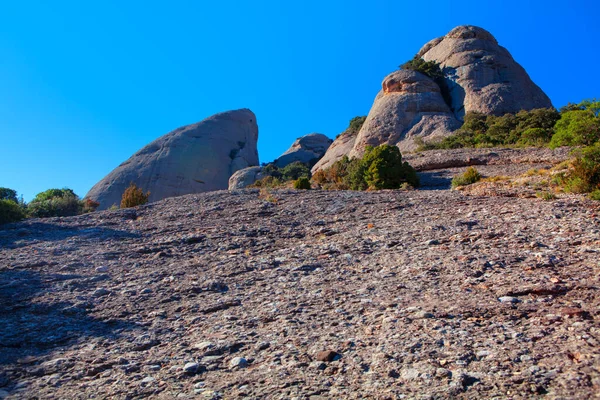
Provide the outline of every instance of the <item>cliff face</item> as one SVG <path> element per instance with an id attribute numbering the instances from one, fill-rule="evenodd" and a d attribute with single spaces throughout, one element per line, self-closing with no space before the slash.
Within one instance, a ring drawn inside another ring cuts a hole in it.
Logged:
<path id="1" fill-rule="evenodd" d="M 438 62 L 444 77 L 437 82 L 418 72 L 403 70 L 393 72 L 383 80 L 381 89 L 376 97 L 367 119 L 353 142 L 347 137 L 336 140 L 312 172 L 327 167 L 345 155 L 359 158 L 367 145 L 394 144 L 404 152 L 416 149 L 415 139 L 436 140 L 449 135 L 460 126 L 465 113 L 470 111 L 496 115 L 540 108 L 552 107 L 550 99 L 530 78 L 526 72 L 496 40 L 491 34 L 484 29 L 472 26 L 459 26 L 443 37 L 432 40 L 422 47 L 417 56 L 425 60 Z"/>

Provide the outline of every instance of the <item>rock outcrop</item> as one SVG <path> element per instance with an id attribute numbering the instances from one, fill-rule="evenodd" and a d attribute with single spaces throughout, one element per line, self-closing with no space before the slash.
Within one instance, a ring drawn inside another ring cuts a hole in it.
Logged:
<path id="1" fill-rule="evenodd" d="M 325 154 L 312 168 L 311 172 L 314 173 L 320 169 L 328 168 L 344 156 L 349 154 L 355 143 L 358 132 L 344 132 L 336 138 L 327 150 Z"/>
<path id="2" fill-rule="evenodd" d="M 435 81 L 424 75 L 414 71 L 402 70 L 394 72 L 384 79 L 381 90 L 376 97 L 367 119 L 356 137 L 342 137 L 337 139 L 313 169 L 313 173 L 320 169 L 328 167 L 343 156 L 361 157 L 366 145 L 396 144 L 404 153 L 416 149 L 415 139 L 420 138 L 426 141 L 436 140 L 449 135 L 460 126 L 465 113 L 471 111 L 499 115 L 527 110 L 552 107 L 551 101 L 531 79 L 523 68 L 515 61 L 507 50 L 499 45 L 494 37 L 484 29 L 472 26 L 459 26 L 443 37 L 432 40 L 424 46 L 417 55 L 427 61 L 434 61 L 440 64 L 444 78 Z"/>
<path id="3" fill-rule="evenodd" d="M 253 166 L 236 171 L 229 179 L 228 186 L 228 190 L 232 190 L 241 189 L 249 186 L 258 180 L 263 178 L 261 166 Z"/>
<path id="4" fill-rule="evenodd" d="M 300 162 L 308 164 L 317 159 L 320 159 L 324 155 L 331 144 L 333 140 L 322 134 L 318 133 L 312 133 L 301 137 L 296 140 L 289 149 L 273 162 L 277 167 L 282 168 L 294 162 Z"/>
<path id="5" fill-rule="evenodd" d="M 230 176 L 236 171 L 259 163 L 257 148 L 258 128 L 254 113 L 246 108 L 217 114 L 197 123 L 179 128 L 157 139 L 136 153 L 95 185 L 85 196 L 100 203 L 99 209 L 106 209 L 115 204 L 119 204 L 123 192 L 132 182 L 146 191 L 150 191 L 149 201 L 155 201 L 174 196 L 218 190 L 227 189 Z"/>
<path id="6" fill-rule="evenodd" d="M 419 72 L 408 70 L 398 70 L 387 76 L 382 83 L 382 89 L 376 97 L 373 105 L 356 139 L 349 156 L 354 157 L 361 156 L 367 145 L 375 146 L 383 144 L 397 145 L 401 151 L 413 150 L 416 146 L 413 139 L 418 137 L 429 140 L 449 135 L 461 125 L 445 102 L 439 86 L 429 77 Z"/>
<path id="7" fill-rule="evenodd" d="M 419 51 L 418 56 L 425 60 L 438 62 L 444 73 L 446 83 L 452 103 L 453 110 L 458 118 L 462 118 L 466 112 L 475 111 L 487 114 L 502 115 L 506 113 L 515 113 L 521 110 L 552 107 L 550 99 L 531 79 L 523 67 L 518 64 L 504 47 L 500 46 L 494 37 L 486 30 L 473 26 L 459 26 L 450 31 L 446 36 L 432 40 Z"/>

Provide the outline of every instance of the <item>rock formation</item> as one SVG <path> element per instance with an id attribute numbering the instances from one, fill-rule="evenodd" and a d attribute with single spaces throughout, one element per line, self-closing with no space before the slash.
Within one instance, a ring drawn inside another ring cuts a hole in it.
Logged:
<path id="1" fill-rule="evenodd" d="M 150 202 L 179 195 L 227 189 L 230 176 L 238 170 L 255 165 L 259 162 L 257 149 L 258 127 L 254 113 L 246 108 L 217 114 L 197 123 L 179 128 L 157 139 L 143 148 L 115 169 L 93 187 L 86 196 L 100 203 L 99 209 L 106 209 L 115 204 L 119 204 L 123 192 L 132 182 L 146 191 L 150 191 Z"/>
<path id="2" fill-rule="evenodd" d="M 311 133 L 297 139 L 290 148 L 273 162 L 277 168 L 282 168 L 294 162 L 301 162 L 305 164 L 310 165 L 314 160 L 319 159 L 323 156 L 333 141 L 326 136 L 319 133 Z M 250 185 L 256 181 L 263 178 L 262 167 L 250 167 L 238 171 L 229 178 L 229 190 L 241 189 Z"/>
<path id="3" fill-rule="evenodd" d="M 488 31 L 474 26 L 459 26 L 450 31 L 446 36 L 432 40 L 419 51 L 418 56 L 425 60 L 438 62 L 444 73 L 452 102 L 452 107 L 458 118 L 462 118 L 465 112 L 474 111 L 490 114 L 500 115 L 538 108 L 552 107 L 551 101 L 541 89 L 532 81 L 527 73 L 496 40 Z"/>
<path id="4" fill-rule="evenodd" d="M 241 189 L 247 187 L 257 181 L 263 178 L 261 166 L 252 166 L 254 167 L 249 167 L 236 171 L 229 179 L 228 186 L 228 190 Z"/>
<path id="5" fill-rule="evenodd" d="M 277 167 L 282 168 L 294 162 L 301 162 L 307 164 L 311 163 L 316 159 L 320 159 L 324 155 L 331 144 L 332 140 L 323 134 L 317 133 L 312 133 L 301 137 L 296 140 L 289 149 L 273 162 Z"/>
<path id="6" fill-rule="evenodd" d="M 376 97 L 373 105 L 356 139 L 352 150 L 348 156 L 352 157 L 361 156 L 367 145 L 375 146 L 383 144 L 397 145 L 401 151 L 413 150 L 416 146 L 413 141 L 415 137 L 430 139 L 447 136 L 460 127 L 461 123 L 456 118 L 444 100 L 439 86 L 429 77 L 419 72 L 408 70 L 398 70 L 387 76 L 382 83 L 382 89 Z"/>
<path id="7" fill-rule="evenodd" d="M 484 29 L 472 26 L 460 26 L 450 31 L 446 36 L 432 40 L 424 46 L 417 55 L 427 61 L 434 61 L 440 64 L 444 77 L 440 85 L 428 77 L 417 72 L 404 70 L 394 72 L 385 78 L 367 119 L 355 139 L 350 136 L 338 138 L 313 169 L 313 173 L 320 169 L 328 167 L 343 156 L 358 157 L 362 155 L 366 145 L 395 144 L 404 152 L 416 149 L 415 138 L 421 138 L 427 141 L 449 135 L 458 128 L 465 113 L 471 111 L 500 115 L 538 108 L 552 107 L 551 101 L 538 86 L 533 83 L 524 69 L 515 61 L 507 50 L 499 45 L 494 37 Z"/>

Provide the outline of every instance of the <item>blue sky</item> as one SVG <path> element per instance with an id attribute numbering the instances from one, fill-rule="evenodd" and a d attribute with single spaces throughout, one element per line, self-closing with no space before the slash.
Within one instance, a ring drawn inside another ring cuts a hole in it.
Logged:
<path id="1" fill-rule="evenodd" d="M 259 128 L 259 151 L 261 162 L 274 160 L 299 136 L 316 131 L 332 137 L 344 130 L 352 116 L 367 114 L 383 78 L 413 56 L 428 40 L 443 35 L 457 25 L 470 24 L 487 28 L 527 71 L 557 107 L 586 98 L 600 97 L 599 4 L 595 1 L 424 1 L 259 1 L 96 1 L 3 1 L 0 7 L 0 186 L 14 188 L 29 201 L 36 193 L 51 188 L 71 187 L 81 197 L 106 174 L 144 145 L 179 126 L 197 122 L 217 112 L 246 107 L 256 112 Z"/>

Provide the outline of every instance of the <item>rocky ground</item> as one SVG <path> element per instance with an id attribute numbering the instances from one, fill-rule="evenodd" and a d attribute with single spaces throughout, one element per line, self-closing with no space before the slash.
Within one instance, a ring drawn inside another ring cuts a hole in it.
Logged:
<path id="1" fill-rule="evenodd" d="M 306 399 L 345 398 L 593 398 L 600 392 L 600 208 L 599 203 L 573 196 L 550 201 L 499 196 L 483 197 L 445 190 L 354 192 L 240 190 L 176 197 L 135 209 L 98 212 L 77 217 L 30 220 L 0 228 L 0 398 L 86 399 L 185 398 L 216 399 L 243 398 Z"/>

